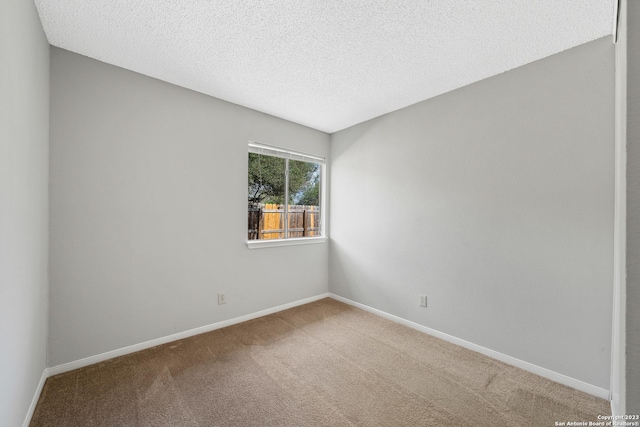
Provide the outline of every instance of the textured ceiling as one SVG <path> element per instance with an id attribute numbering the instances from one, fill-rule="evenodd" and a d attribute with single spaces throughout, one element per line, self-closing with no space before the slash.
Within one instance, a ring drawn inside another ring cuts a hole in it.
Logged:
<path id="1" fill-rule="evenodd" d="M 52 45 L 330 133 L 612 33 L 615 0 L 270 0 L 255 1 L 221 0 L 35 0 L 48 40 Z"/>

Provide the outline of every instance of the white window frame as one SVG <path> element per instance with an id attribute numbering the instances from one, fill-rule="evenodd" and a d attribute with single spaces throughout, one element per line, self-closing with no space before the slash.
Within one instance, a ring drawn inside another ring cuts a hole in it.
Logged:
<path id="1" fill-rule="evenodd" d="M 327 180 L 326 173 L 326 159 L 322 157 L 303 153 L 252 141 L 248 143 L 248 153 L 254 153 L 287 159 L 286 170 L 288 170 L 288 160 L 294 160 L 315 163 L 320 165 L 320 228 L 321 236 L 287 238 L 263 240 L 247 240 L 246 242 L 248 249 L 256 249 L 260 248 L 315 244 L 324 243 L 327 241 L 326 230 L 327 215 L 326 214 L 326 184 Z M 288 178 L 285 187 L 285 208 L 284 217 L 285 237 L 288 232 L 288 209 L 289 189 Z"/>

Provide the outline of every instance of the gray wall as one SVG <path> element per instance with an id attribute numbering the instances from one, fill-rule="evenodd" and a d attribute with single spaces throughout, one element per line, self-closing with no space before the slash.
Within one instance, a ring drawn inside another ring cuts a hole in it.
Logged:
<path id="1" fill-rule="evenodd" d="M 0 426 L 20 426 L 23 422 L 46 365 L 47 317 L 48 198 L 49 67 L 49 47 L 33 2 L 22 0 L 2 0 L 0 4 L 0 343 Z"/>
<path id="2" fill-rule="evenodd" d="M 253 140 L 323 156 L 329 156 L 329 135 L 53 47 L 51 54 L 51 157 L 50 362 L 52 366 L 328 292 L 328 244 L 248 250 L 246 243 L 247 142 Z M 227 305 L 217 305 L 217 292 L 226 291 Z"/>
<path id="3" fill-rule="evenodd" d="M 614 175 L 614 45 L 607 37 L 364 123 L 332 135 L 330 291 L 356 301 L 468 341 L 609 390 L 612 301 Z M 428 309 L 418 307 L 418 294 L 428 294 Z"/>
<path id="4" fill-rule="evenodd" d="M 627 160 L 627 267 L 626 310 L 627 319 L 626 334 L 626 414 L 640 414 L 640 408 L 640 24 L 640 1 L 628 1 L 627 30 Z"/>

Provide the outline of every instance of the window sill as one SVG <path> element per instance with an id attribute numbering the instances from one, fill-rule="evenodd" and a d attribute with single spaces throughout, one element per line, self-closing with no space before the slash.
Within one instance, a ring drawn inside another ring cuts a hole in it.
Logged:
<path id="1" fill-rule="evenodd" d="M 319 244 L 327 242 L 327 237 L 321 236 L 323 237 L 316 237 L 294 238 L 285 239 L 263 240 L 255 240 L 247 241 L 247 245 L 249 249 L 257 249 L 270 247 L 291 246 L 302 245 L 315 244 Z"/>

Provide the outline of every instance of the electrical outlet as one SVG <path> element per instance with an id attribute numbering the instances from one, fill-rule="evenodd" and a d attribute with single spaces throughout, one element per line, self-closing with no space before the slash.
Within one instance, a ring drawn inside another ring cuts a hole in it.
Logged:
<path id="1" fill-rule="evenodd" d="M 226 304 L 226 298 L 225 293 L 221 292 L 219 293 L 218 294 L 218 303 L 219 305 L 224 304 Z"/>
<path id="2" fill-rule="evenodd" d="M 427 307 L 427 296 L 425 295 L 420 295 L 420 306 Z"/>

